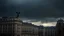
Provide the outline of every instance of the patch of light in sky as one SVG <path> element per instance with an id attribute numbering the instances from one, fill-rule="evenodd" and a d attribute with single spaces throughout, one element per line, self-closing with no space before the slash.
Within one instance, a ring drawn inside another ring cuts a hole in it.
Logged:
<path id="1" fill-rule="evenodd" d="M 56 26 L 56 22 L 52 22 L 48 23 L 44 23 L 41 25 L 46 26 Z"/>
<path id="2" fill-rule="evenodd" d="M 32 20 L 23 20 L 23 22 L 28 22 L 33 23 L 31 24 L 38 25 L 49 26 L 55 26 L 56 24 L 56 22 L 49 22 L 45 23 L 47 22 L 42 23 L 41 21 L 35 22 L 30 22 Z"/>
<path id="3" fill-rule="evenodd" d="M 32 24 L 38 25 L 49 26 L 55 26 L 56 24 L 56 22 L 54 22 L 42 23 L 40 21 L 38 22 L 32 22 Z"/>
<path id="4" fill-rule="evenodd" d="M 57 19 L 55 19 L 56 21 L 53 21 L 54 19 L 52 19 L 48 21 L 44 21 L 44 20 L 27 19 L 27 18 L 26 19 L 20 19 L 23 20 L 23 22 L 29 22 L 29 23 L 32 23 L 32 24 L 40 26 L 39 25 L 42 25 L 46 27 L 46 26 L 56 26 L 56 24 L 57 22 L 56 22 L 58 20 L 58 18 Z M 52 21 L 52 22 L 51 22 Z"/>
<path id="5" fill-rule="evenodd" d="M 30 22 L 32 20 L 23 20 L 23 22 Z"/>

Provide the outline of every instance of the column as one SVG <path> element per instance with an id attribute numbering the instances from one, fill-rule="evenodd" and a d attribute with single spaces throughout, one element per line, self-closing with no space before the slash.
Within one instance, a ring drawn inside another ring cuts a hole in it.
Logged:
<path id="1" fill-rule="evenodd" d="M 13 30 L 14 32 L 13 27 L 13 23 L 12 25 L 12 36 L 14 35 L 14 33 Z"/>
<path id="2" fill-rule="evenodd" d="M 7 25 L 7 34 L 8 32 L 8 23 Z"/>
<path id="3" fill-rule="evenodd" d="M 3 32 L 3 24 L 2 26 L 2 34 Z"/>
<path id="4" fill-rule="evenodd" d="M 43 30 L 43 36 L 45 36 L 45 27 Z"/>

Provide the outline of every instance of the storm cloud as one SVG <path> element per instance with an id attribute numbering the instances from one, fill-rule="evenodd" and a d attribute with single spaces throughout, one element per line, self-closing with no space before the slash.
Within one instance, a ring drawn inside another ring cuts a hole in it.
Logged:
<path id="1" fill-rule="evenodd" d="M 64 17 L 64 0 L 0 0 L 0 14 L 1 18 L 3 16 L 16 16 L 16 12 L 20 12 L 20 16 L 22 20 L 25 21 L 35 23 L 36 22 L 40 24 L 46 23 L 47 20 L 47 23 L 50 22 L 48 23 L 52 22 L 56 22 L 58 20 L 55 20 L 59 17 Z M 26 19 L 24 19 L 24 18 L 25 18 Z M 28 19 L 27 20 L 27 18 L 28 18 Z M 23 18 L 23 19 L 22 19 L 22 18 Z"/>
<path id="2" fill-rule="evenodd" d="M 21 12 L 21 13 L 20 17 L 27 17 L 31 18 L 29 17 L 34 18 L 32 17 L 36 18 L 49 17 L 63 17 L 64 15 L 64 6 L 63 8 L 64 4 L 63 0 L 5 0 L 7 1 L 3 0 L 0 0 L 0 4 L 1 2 L 0 7 L 0 16 L 15 16 L 16 15 L 15 12 Z"/>

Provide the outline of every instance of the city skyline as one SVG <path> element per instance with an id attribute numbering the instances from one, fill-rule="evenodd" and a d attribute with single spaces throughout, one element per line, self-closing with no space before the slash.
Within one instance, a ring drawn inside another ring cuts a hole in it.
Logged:
<path id="1" fill-rule="evenodd" d="M 24 0 L 8 0 L 4 1 L 6 0 L 1 0 L 0 3 L 1 1 L 0 8 L 0 16 L 15 16 L 15 12 L 21 12 L 21 17 L 26 17 L 33 18 L 37 18 L 50 17 L 63 17 L 64 15 L 64 6 L 63 8 L 64 4 L 63 0 L 26 0 L 28 1 Z M 36 15 L 36 13 L 37 13 L 37 14 Z"/>
<path id="2" fill-rule="evenodd" d="M 63 35 L 64 31 L 64 0 L 0 0 L 0 36 L 64 36 L 64 33 Z"/>
<path id="3" fill-rule="evenodd" d="M 35 19 L 38 21 L 36 22 L 33 21 L 32 23 L 39 24 L 37 23 L 42 24 L 43 24 L 43 23 L 40 23 L 44 21 L 42 19 L 47 17 L 51 17 L 50 18 L 50 19 L 48 18 L 44 20 L 48 20 L 49 23 L 48 23 L 44 23 L 44 24 L 48 24 L 50 23 L 51 25 L 52 23 L 49 22 L 53 21 L 51 22 L 57 22 L 53 20 L 55 18 L 60 17 L 64 17 L 64 7 L 62 6 L 64 6 L 63 2 L 64 4 L 63 0 L 26 0 L 28 1 L 24 0 L 5 0 L 7 1 L 3 0 L 4 1 L 1 0 L 0 3 L 1 1 L 0 8 L 0 15 L 1 17 L 5 16 L 9 16 L 7 17 L 11 16 L 15 16 L 17 14 L 14 12 L 20 12 L 20 17 L 24 18 L 22 17 L 29 18 L 31 20 L 30 18 Z M 54 18 L 51 19 L 51 18 L 52 16 Z M 55 25 L 54 23 L 53 25 Z M 57 19 L 55 19 L 55 20 L 56 20 Z M 28 21 L 28 20 L 27 19 L 27 21 Z M 30 21 L 29 20 L 29 22 L 30 22 Z"/>
<path id="4" fill-rule="evenodd" d="M 38 25 L 42 25 L 46 27 L 47 26 L 56 26 L 57 21 L 61 18 L 47 18 L 35 19 L 25 18 L 21 18 L 21 19 L 23 22 L 27 22 L 40 26 Z M 64 21 L 64 17 L 60 17 L 63 19 Z"/>

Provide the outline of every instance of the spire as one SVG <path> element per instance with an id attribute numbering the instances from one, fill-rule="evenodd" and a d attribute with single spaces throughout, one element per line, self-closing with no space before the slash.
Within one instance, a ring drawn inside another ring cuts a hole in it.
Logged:
<path id="1" fill-rule="evenodd" d="M 17 14 L 16 18 L 18 18 L 20 13 L 21 12 L 16 12 Z"/>

